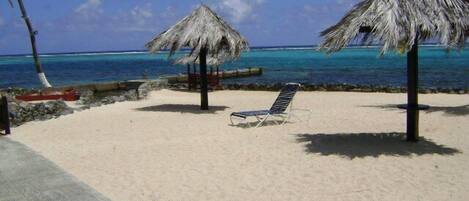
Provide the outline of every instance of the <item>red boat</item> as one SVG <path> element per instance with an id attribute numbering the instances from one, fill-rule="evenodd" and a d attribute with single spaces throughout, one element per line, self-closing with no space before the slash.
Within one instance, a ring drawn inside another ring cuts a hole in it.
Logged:
<path id="1" fill-rule="evenodd" d="M 79 99 L 79 97 L 78 93 L 74 90 L 68 90 L 64 91 L 60 91 L 42 92 L 29 94 L 18 96 L 16 96 L 16 99 L 26 101 L 32 101 L 51 100 L 59 100 L 61 99 L 65 101 L 75 101 Z"/>

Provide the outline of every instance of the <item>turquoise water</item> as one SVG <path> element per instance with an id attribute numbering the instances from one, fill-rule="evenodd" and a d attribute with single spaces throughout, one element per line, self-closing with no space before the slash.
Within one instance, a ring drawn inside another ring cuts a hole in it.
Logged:
<path id="1" fill-rule="evenodd" d="M 390 54 L 380 57 L 378 48 L 348 48 L 338 53 L 331 55 L 327 55 L 309 48 L 265 48 L 263 49 L 254 49 L 243 54 L 241 58 L 237 61 L 224 64 L 220 67 L 225 70 L 250 67 L 263 67 L 265 71 L 264 76 L 227 80 L 223 83 L 276 83 L 295 82 L 315 84 L 337 84 L 341 83 L 367 85 L 404 86 L 406 82 L 406 55 Z M 78 53 L 55 55 L 42 55 L 41 60 L 47 76 L 52 84 L 57 86 L 84 83 L 134 79 L 141 79 L 143 74 L 148 74 L 152 78 L 163 75 L 185 73 L 186 66 L 173 66 L 167 59 L 167 54 L 149 54 L 142 52 L 124 52 L 120 53 Z M 469 88 L 469 52 L 464 50 L 448 52 L 444 49 L 437 47 L 421 47 L 419 52 L 420 72 L 420 82 L 423 87 Z M 0 88 L 11 87 L 40 87 L 35 71 L 32 58 L 27 56 L 0 56 Z"/>

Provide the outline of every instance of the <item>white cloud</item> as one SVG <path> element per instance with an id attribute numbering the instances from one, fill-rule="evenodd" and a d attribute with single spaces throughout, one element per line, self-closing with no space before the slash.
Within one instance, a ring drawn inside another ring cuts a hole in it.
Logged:
<path id="1" fill-rule="evenodd" d="M 121 11 L 115 11 L 105 10 L 103 7 L 104 3 L 111 3 L 103 0 L 86 0 L 74 9 L 74 12 L 67 21 L 66 28 L 70 30 L 85 30 L 90 31 L 97 30 L 111 32 L 143 32 L 154 31 L 155 27 L 154 23 L 159 21 L 154 19 L 157 17 L 153 12 L 153 8 L 151 3 L 136 4 L 135 6 L 127 10 Z"/>
<path id="2" fill-rule="evenodd" d="M 255 13 L 255 9 L 265 1 L 263 0 L 221 0 L 216 4 L 216 8 L 217 8 L 223 12 L 226 12 L 234 23 L 240 23 L 245 20 L 250 18 L 254 18 L 256 16 Z"/>
<path id="3" fill-rule="evenodd" d="M 151 4 L 146 4 L 142 7 L 137 5 L 130 11 L 130 15 L 133 20 L 134 20 L 136 24 L 141 26 L 146 24 L 149 18 L 150 20 L 153 16 L 153 14 Z"/>
<path id="4" fill-rule="evenodd" d="M 171 19 L 175 17 L 176 17 L 177 10 L 176 8 L 172 6 L 168 6 L 161 14 L 161 17 L 166 18 L 171 18 Z"/>
<path id="5" fill-rule="evenodd" d="M 80 5 L 74 10 L 76 14 L 78 14 L 82 17 L 89 19 L 97 17 L 101 14 L 103 13 L 103 11 L 101 7 L 103 0 L 87 0 L 82 4 Z"/>

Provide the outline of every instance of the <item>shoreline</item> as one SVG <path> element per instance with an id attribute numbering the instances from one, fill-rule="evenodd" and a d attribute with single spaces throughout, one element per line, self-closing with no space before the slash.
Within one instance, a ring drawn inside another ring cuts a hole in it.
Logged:
<path id="1" fill-rule="evenodd" d="M 57 100 L 28 102 L 17 100 L 15 96 L 39 91 L 16 88 L 6 89 L 8 90 L 0 89 L 0 95 L 6 95 L 10 106 L 12 127 L 17 127 L 32 121 L 43 121 L 52 119 L 71 114 L 75 112 L 81 111 L 121 102 L 137 101 L 146 99 L 149 93 L 165 89 L 175 91 L 190 93 L 198 93 L 198 90 L 188 90 L 187 85 L 179 83 L 173 84 L 167 82 L 167 80 L 135 80 L 131 81 L 88 84 L 75 86 L 69 86 L 47 89 L 42 92 L 57 90 L 68 90 L 73 89 L 77 91 L 80 98 L 76 101 L 66 102 L 62 100 Z M 344 84 L 336 85 L 324 85 L 303 85 L 299 91 L 310 93 L 319 92 L 342 93 L 391 94 L 404 95 L 407 89 L 402 87 L 367 86 L 349 85 Z M 229 93 L 238 93 L 235 91 L 258 92 L 278 92 L 284 85 L 280 83 L 270 85 L 254 84 L 225 84 L 211 90 L 213 92 L 220 92 L 225 91 Z M 469 89 L 447 89 L 435 88 L 433 89 L 421 89 L 419 94 L 465 95 L 469 94 Z"/>
<path id="2" fill-rule="evenodd" d="M 29 93 L 39 92 L 45 90 L 83 89 L 88 89 L 100 91 L 100 88 L 109 89 L 108 91 L 120 89 L 119 85 L 134 85 L 132 88 L 136 85 L 140 85 L 147 82 L 153 83 L 157 82 L 162 83 L 169 89 L 188 89 L 187 83 L 175 82 L 169 82 L 164 79 L 148 79 L 146 80 L 129 80 L 105 82 L 95 82 L 73 85 L 69 85 L 54 87 L 50 89 L 41 89 L 16 87 L 0 88 L 0 94 L 6 94 L 21 95 Z M 343 92 L 358 92 L 373 93 L 377 92 L 382 93 L 406 93 L 407 91 L 406 86 L 365 85 L 345 84 L 316 84 L 300 83 L 302 86 L 301 91 L 308 91 Z M 237 83 L 222 84 L 220 86 L 215 88 L 215 90 L 234 90 L 257 91 L 279 91 L 285 83 L 264 84 L 254 83 L 241 84 Z M 469 88 L 420 87 L 419 88 L 419 93 L 424 94 L 469 94 Z"/>

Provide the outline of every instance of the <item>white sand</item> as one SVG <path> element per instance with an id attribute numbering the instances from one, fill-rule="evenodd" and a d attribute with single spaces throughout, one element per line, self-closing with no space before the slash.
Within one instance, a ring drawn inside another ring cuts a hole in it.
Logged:
<path id="1" fill-rule="evenodd" d="M 469 115 L 446 113 L 442 111 L 428 113 L 421 112 L 421 133 L 426 139 L 415 145 L 382 133 L 405 132 L 405 115 L 404 111 L 372 106 L 405 103 L 405 94 L 308 92 L 298 93 L 295 106 L 314 110 L 310 121 L 289 123 L 283 126 L 268 126 L 257 129 L 247 129 L 229 126 L 229 114 L 234 111 L 269 108 L 278 93 L 266 92 L 222 91 L 209 94 L 210 105 L 229 107 L 212 113 L 198 114 L 199 94 L 163 90 L 151 94 L 151 98 L 143 101 L 119 103 L 89 110 L 45 122 L 32 122 L 13 130 L 11 138 L 29 146 L 113 200 L 120 201 L 133 201 L 154 200 L 163 201 L 214 200 L 247 201 L 271 200 L 275 201 L 350 200 L 467 200 L 469 196 Z M 454 107 L 469 104 L 469 95 L 438 95 L 420 95 L 421 103 L 437 106 Z M 193 109 L 180 106 L 158 106 L 166 104 L 194 104 Z M 143 107 L 151 107 L 146 111 L 135 110 Z M 456 108 L 455 112 L 464 113 Z"/>

